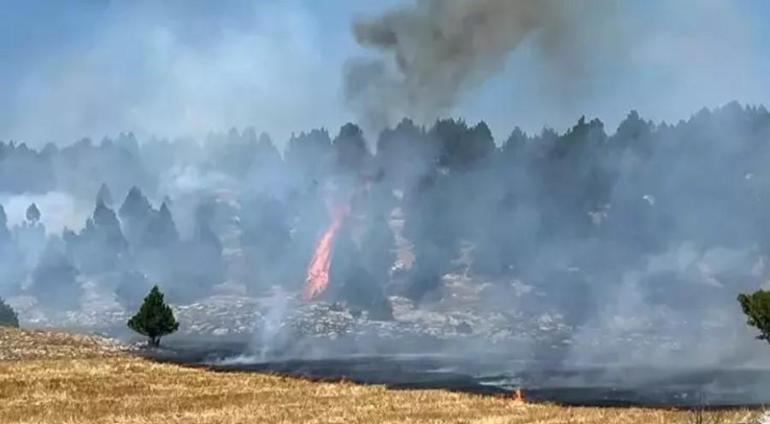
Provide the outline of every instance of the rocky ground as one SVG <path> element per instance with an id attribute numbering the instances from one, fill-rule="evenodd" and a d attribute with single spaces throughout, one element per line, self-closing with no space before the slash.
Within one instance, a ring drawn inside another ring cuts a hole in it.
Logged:
<path id="1" fill-rule="evenodd" d="M 721 320 L 689 322 L 673 311 L 662 309 L 637 311 L 644 316 L 623 315 L 623 311 L 602 318 L 600 327 L 590 322 L 577 323 L 558 308 L 542 304 L 542 299 L 534 288 L 518 281 L 488 282 L 473 280 L 465 273 L 445 275 L 439 299 L 418 305 L 403 297 L 390 296 L 394 318 L 390 321 L 371 320 L 365 311 L 358 311 L 340 303 L 299 301 L 297 294 L 276 290 L 259 297 L 251 297 L 236 289 L 224 287 L 210 297 L 188 304 L 171 304 L 180 325 L 179 331 L 172 339 L 195 339 L 235 341 L 253 346 L 259 352 L 276 349 L 302 355 L 324 342 L 344 346 L 344 353 L 375 353 L 399 351 L 436 351 L 471 354 L 475 352 L 504 352 L 517 357 L 567 359 L 571 361 L 641 363 L 653 361 L 677 361 L 682 363 L 728 361 L 740 364 L 752 359 L 742 352 L 757 352 L 756 346 L 744 350 L 736 347 L 752 343 L 752 336 L 742 321 Z M 86 283 L 82 307 L 73 311 L 52 311 L 41 308 L 33 297 L 25 296 L 12 297 L 7 300 L 18 312 L 22 327 L 42 329 L 70 329 L 132 341 L 141 340 L 127 329 L 126 323 L 132 312 L 123 308 L 110 293 Z"/>
<path id="2" fill-rule="evenodd" d="M 424 351 L 437 350 L 467 353 L 499 351 L 517 356 L 534 357 L 553 356 L 572 362 L 628 363 L 671 362 L 690 363 L 745 363 L 758 355 L 752 335 L 729 295 L 729 305 L 694 313 L 674 310 L 646 302 L 634 289 L 624 293 L 620 285 L 604 300 L 599 300 L 606 288 L 570 287 L 570 281 L 592 280 L 578 270 L 569 269 L 554 278 L 551 286 L 514 280 L 488 281 L 468 274 L 472 264 L 472 246 L 465 244 L 453 265 L 455 271 L 444 276 L 440 291 L 418 306 L 404 297 L 390 296 L 394 319 L 389 321 L 371 320 L 365 311 L 358 311 L 340 303 L 299 301 L 298 294 L 275 289 L 258 296 L 248 296 L 244 286 L 232 282 L 217 286 L 212 296 L 182 305 L 168 299 L 180 324 L 179 332 L 171 338 L 236 341 L 254 346 L 257 351 L 285 348 L 299 340 L 303 341 L 292 353 L 304 354 L 319 343 L 335 342 L 353 353 L 389 351 Z M 139 340 L 125 325 L 132 313 L 116 301 L 113 289 L 95 279 L 84 281 L 81 309 L 69 311 L 46 310 L 30 295 L 6 299 L 18 313 L 22 326 L 27 328 L 76 330 L 129 340 Z M 402 237 L 403 219 L 394 211 L 392 223 L 398 246 L 393 285 L 398 285 L 398 276 L 411 267 L 414 258 L 408 241 Z M 224 240 L 228 261 L 236 263 L 241 259 L 234 229 Z"/>
<path id="3" fill-rule="evenodd" d="M 257 343 L 267 344 L 275 337 L 288 335 L 331 340 L 340 339 L 376 338 L 385 341 L 406 339 L 432 341 L 483 339 L 492 344 L 504 344 L 526 338 L 548 340 L 565 339 L 570 330 L 561 316 L 545 312 L 538 316 L 526 318 L 514 308 L 484 308 L 480 302 L 480 289 L 468 290 L 469 284 L 462 275 L 449 275 L 445 280 L 451 292 L 443 301 L 417 306 L 406 298 L 395 296 L 390 297 L 395 318 L 390 321 L 378 321 L 369 319 L 367 312 L 348 308 L 345 304 L 325 302 L 301 302 L 295 293 L 276 291 L 261 297 L 251 297 L 241 294 L 220 293 L 194 303 L 172 306 L 180 325 L 177 337 L 196 337 L 238 339 L 252 339 Z M 70 311 L 52 311 L 41 308 L 32 296 L 9 297 L 9 302 L 17 311 L 23 327 L 44 329 L 65 328 L 118 337 L 129 337 L 125 324 L 131 314 L 111 298 L 108 293 L 101 293 L 94 287 L 87 287 L 82 309 Z"/>

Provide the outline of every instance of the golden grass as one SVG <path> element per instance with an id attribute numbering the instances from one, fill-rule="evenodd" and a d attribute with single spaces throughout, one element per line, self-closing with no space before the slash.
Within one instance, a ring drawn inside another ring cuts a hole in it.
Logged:
<path id="1" fill-rule="evenodd" d="M 63 359 L 113 356 L 125 351 L 124 347 L 105 339 L 92 336 L 78 335 L 58 332 L 22 330 L 0 326 L 0 361 L 13 361 L 37 359 Z"/>
<path id="2" fill-rule="evenodd" d="M 642 424 L 692 422 L 688 413 L 662 410 L 628 409 L 568 408 L 549 405 L 521 404 L 508 399 L 435 391 L 395 391 L 377 386 L 363 386 L 346 383 L 320 383 L 285 377 L 245 373 L 220 373 L 156 363 L 122 354 L 98 355 L 102 349 L 87 342 L 79 348 L 73 338 L 58 335 L 73 355 L 63 359 L 55 348 L 53 359 L 39 354 L 47 349 L 33 349 L 38 355 L 23 359 L 0 361 L 0 423 L 84 423 L 191 424 L 280 423 L 464 423 L 491 424 L 514 423 L 615 423 Z M 725 413 L 721 423 L 753 422 L 749 411 Z M 0 351 L 13 346 L 13 337 L 5 332 Z M 28 340 L 45 333 L 16 332 L 20 339 Z"/>

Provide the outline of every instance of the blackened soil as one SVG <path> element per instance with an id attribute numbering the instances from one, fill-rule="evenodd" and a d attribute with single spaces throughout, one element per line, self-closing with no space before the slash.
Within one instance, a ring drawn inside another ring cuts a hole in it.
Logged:
<path id="1" fill-rule="evenodd" d="M 219 372 L 253 372 L 285 375 L 324 381 L 346 380 L 363 384 L 384 385 L 394 389 L 439 389 L 477 394 L 510 396 L 517 389 L 523 389 L 526 399 L 572 406 L 636 406 L 670 408 L 711 408 L 760 407 L 770 404 L 770 369 L 706 369 L 702 368 L 680 369 L 645 367 L 608 368 L 596 367 L 567 367 L 544 362 L 513 360 L 500 357 L 478 358 L 454 358 L 443 355 L 416 355 L 356 356 L 298 359 L 264 360 L 248 353 L 248 345 L 235 342 L 200 345 L 181 343 L 170 349 L 145 351 L 144 355 L 158 361 L 204 368 Z"/>

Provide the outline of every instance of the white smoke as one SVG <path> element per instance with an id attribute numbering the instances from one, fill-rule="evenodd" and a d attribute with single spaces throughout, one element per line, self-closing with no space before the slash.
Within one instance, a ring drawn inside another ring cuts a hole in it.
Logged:
<path id="1" fill-rule="evenodd" d="M 19 139 L 34 144 L 49 142 L 69 142 L 88 135 L 96 139 L 122 130 L 131 131 L 139 135 L 178 136 L 205 136 L 209 130 L 253 125 L 283 140 L 295 129 L 317 126 L 339 119 L 327 105 L 335 96 L 335 86 L 316 83 L 324 74 L 334 72 L 324 64 L 323 49 L 317 44 L 319 28 L 313 16 L 299 3 L 272 2 L 246 5 L 222 5 L 222 9 L 235 8 L 223 17 L 200 17 L 192 13 L 207 14 L 206 8 L 218 9 L 215 5 L 176 6 L 168 2 L 111 3 L 93 30 L 90 42 L 77 49 L 49 46 L 49 57 L 24 73 L 11 104 L 16 118 L 7 128 L 0 128 L 0 137 Z M 206 23 L 209 33 L 204 39 L 200 37 L 199 19 Z"/>
<path id="2" fill-rule="evenodd" d="M 18 194 L 0 193 L 0 202 L 7 214 L 9 227 L 20 225 L 26 220 L 26 210 L 31 204 L 35 203 L 41 213 L 40 222 L 45 226 L 47 234 L 60 234 L 65 227 L 74 230 L 81 229 L 92 210 L 81 202 L 77 201 L 73 196 L 65 192 L 57 191 L 52 191 L 42 194 Z"/>
<path id="3" fill-rule="evenodd" d="M 452 110 L 465 90 L 479 86 L 495 73 L 502 69 L 510 52 L 533 40 L 536 46 L 553 64 L 553 68 L 562 70 L 565 78 L 576 79 L 583 72 L 584 52 L 574 49 L 579 31 L 588 26 L 594 29 L 594 40 L 618 40 L 605 36 L 614 6 L 605 2 L 562 2 L 547 0 L 508 1 L 504 0 L 417 0 L 413 6 L 394 10 L 373 19 L 361 20 L 354 23 L 353 32 L 360 45 L 384 53 L 384 58 L 351 62 L 348 68 L 346 86 L 348 99 L 357 110 L 365 124 L 377 130 L 393 124 L 405 115 L 425 124 Z"/>

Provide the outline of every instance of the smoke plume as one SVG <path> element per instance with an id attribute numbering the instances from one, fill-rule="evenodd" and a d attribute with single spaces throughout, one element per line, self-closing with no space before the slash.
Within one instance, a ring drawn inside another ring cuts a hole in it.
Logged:
<path id="1" fill-rule="evenodd" d="M 557 70 L 572 79 L 581 73 L 583 53 L 576 44 L 582 37 L 577 34 L 595 21 L 606 25 L 612 7 L 604 3 L 558 2 L 547 0 L 508 1 L 504 0 L 448 0 L 419 0 L 412 6 L 390 11 L 376 18 L 356 20 L 353 25 L 353 34 L 360 45 L 379 53 L 376 59 L 351 61 L 348 65 L 345 86 L 347 98 L 355 110 L 359 111 L 363 123 L 377 131 L 406 116 L 426 123 L 451 110 L 465 90 L 479 84 L 503 67 L 510 52 L 527 44 L 539 50 Z M 594 37 L 602 37 L 603 25 L 598 26 Z"/>

